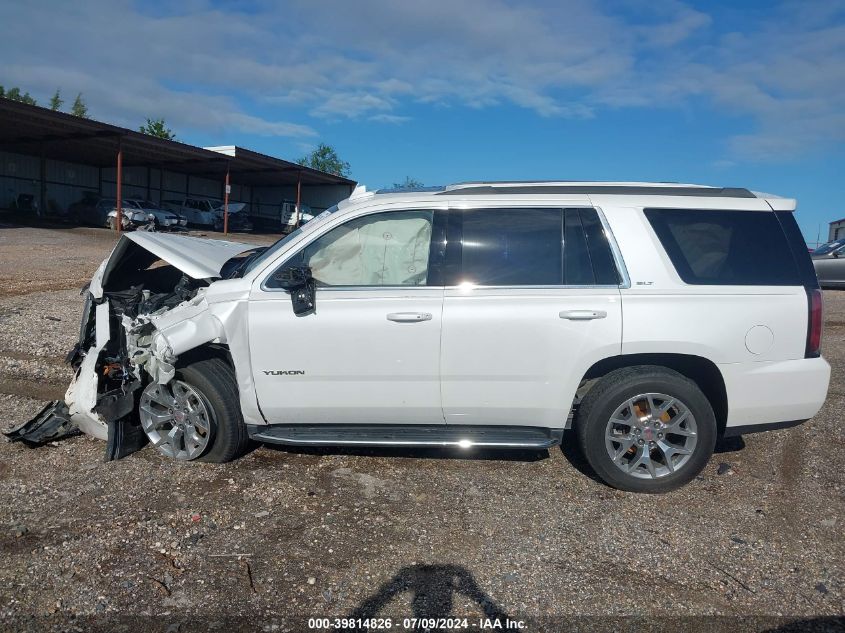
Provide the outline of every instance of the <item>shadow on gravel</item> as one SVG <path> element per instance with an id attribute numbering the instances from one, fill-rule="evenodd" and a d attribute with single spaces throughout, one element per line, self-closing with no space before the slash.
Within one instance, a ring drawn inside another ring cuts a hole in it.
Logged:
<path id="1" fill-rule="evenodd" d="M 714 454 L 721 454 L 742 451 L 746 446 L 742 436 L 735 437 L 721 438 L 715 444 Z"/>
<path id="2" fill-rule="evenodd" d="M 580 473 L 603 486 L 607 485 L 598 477 L 584 457 L 578 445 L 578 441 L 577 436 L 574 430 L 566 430 L 564 433 L 561 448 L 562 453 L 572 466 Z"/>
<path id="3" fill-rule="evenodd" d="M 765 633 L 822 633 L 845 632 L 845 618 L 838 616 L 829 616 L 796 620 L 782 625 L 776 628 L 766 630 Z"/>
<path id="4" fill-rule="evenodd" d="M 387 604 L 400 595 L 407 592 L 411 592 L 411 617 L 418 619 L 432 619 L 445 618 L 458 615 L 453 613 L 454 598 L 458 594 L 470 599 L 480 607 L 486 618 L 503 622 L 508 618 L 508 614 L 487 594 L 482 590 L 472 575 L 466 568 L 456 565 L 411 565 L 401 569 L 388 581 L 381 585 L 376 593 L 368 597 L 346 617 L 356 620 L 363 620 L 377 617 Z"/>
<path id="5" fill-rule="evenodd" d="M 512 450 L 443 448 L 393 447 L 344 447 L 340 446 L 314 447 L 301 447 L 267 443 L 260 445 L 269 450 L 293 454 L 321 456 L 338 455 L 373 457 L 400 457 L 424 459 L 434 459 L 500 461 L 535 462 L 550 458 L 548 449 L 541 450 L 517 449 Z"/>

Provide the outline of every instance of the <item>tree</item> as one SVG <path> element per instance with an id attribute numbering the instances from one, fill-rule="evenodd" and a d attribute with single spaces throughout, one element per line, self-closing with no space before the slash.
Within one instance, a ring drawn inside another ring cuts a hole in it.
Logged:
<path id="1" fill-rule="evenodd" d="M 21 94 L 19 87 L 12 87 L 7 90 L 3 90 L 0 86 L 0 96 L 4 97 L 7 99 L 31 105 L 37 105 L 37 101 L 27 92 Z"/>
<path id="2" fill-rule="evenodd" d="M 82 98 L 82 93 L 80 92 L 77 96 L 72 105 L 70 113 L 73 115 L 83 118 L 89 118 L 87 106 Z"/>
<path id="3" fill-rule="evenodd" d="M 417 189 L 425 186 L 421 181 L 406 175 L 405 181 L 402 183 L 393 183 L 393 189 Z"/>
<path id="4" fill-rule="evenodd" d="M 64 101 L 60 96 L 60 90 L 57 88 L 49 103 L 50 110 L 56 111 L 60 110 L 61 106 L 63 105 Z"/>
<path id="5" fill-rule="evenodd" d="M 346 177 L 349 173 L 350 167 L 349 163 L 340 159 L 335 149 L 327 144 L 320 143 L 313 151 L 299 159 L 297 163 L 301 165 L 339 176 Z"/>
<path id="6" fill-rule="evenodd" d="M 168 140 L 176 140 L 176 137 L 172 130 L 166 126 L 164 118 L 154 119 L 147 118 L 145 124 L 140 126 L 139 131 L 148 135 Z"/>

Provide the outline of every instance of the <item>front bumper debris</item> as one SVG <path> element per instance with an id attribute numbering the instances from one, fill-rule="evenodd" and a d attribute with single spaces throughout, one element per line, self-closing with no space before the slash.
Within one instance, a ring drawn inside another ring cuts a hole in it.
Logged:
<path id="1" fill-rule="evenodd" d="M 46 406 L 32 419 L 4 433 L 10 442 L 20 441 L 30 447 L 37 447 L 55 441 L 82 434 L 82 432 L 71 419 L 67 406 L 63 401 L 53 401 Z"/>

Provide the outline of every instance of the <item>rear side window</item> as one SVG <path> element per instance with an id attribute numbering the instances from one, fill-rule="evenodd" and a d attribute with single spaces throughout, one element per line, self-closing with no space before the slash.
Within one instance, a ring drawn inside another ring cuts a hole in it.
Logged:
<path id="1" fill-rule="evenodd" d="M 560 209 L 480 209 L 465 211 L 463 217 L 462 266 L 463 280 L 479 285 L 500 286 L 527 285 L 561 285 L 561 254 L 562 217 Z"/>
<path id="2" fill-rule="evenodd" d="M 685 283 L 695 285 L 770 285 L 777 286 L 802 284 L 791 250 L 778 220 L 774 212 L 654 209 L 646 209 L 645 214 L 681 278 Z"/>
<path id="3" fill-rule="evenodd" d="M 594 209 L 565 209 L 564 253 L 565 257 L 564 277 L 566 285 L 618 285 L 620 280 L 603 227 Z"/>
<path id="4" fill-rule="evenodd" d="M 460 281 L 489 286 L 556 285 L 618 285 L 619 278 L 603 228 L 595 209 L 476 209 L 463 212 L 461 267 Z"/>

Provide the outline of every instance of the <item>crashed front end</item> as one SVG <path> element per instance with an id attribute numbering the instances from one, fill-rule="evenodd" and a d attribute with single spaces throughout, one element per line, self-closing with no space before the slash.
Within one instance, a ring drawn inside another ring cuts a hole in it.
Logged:
<path id="1" fill-rule="evenodd" d="M 238 310 L 233 308 L 210 310 L 206 296 L 209 286 L 221 277 L 227 264 L 240 254 L 257 247 L 232 242 L 134 232 L 122 237 L 108 259 L 101 264 L 90 283 L 82 290 L 85 297 L 78 341 L 66 359 L 76 372 L 63 401 L 52 403 L 31 420 L 6 434 L 11 440 L 36 445 L 71 435 L 77 429 L 107 442 L 105 460 L 118 459 L 143 447 L 148 441 L 139 421 L 137 410 L 142 390 L 151 383 L 166 384 L 174 378 L 178 355 L 204 344 L 228 344 L 220 313 L 231 315 Z"/>

